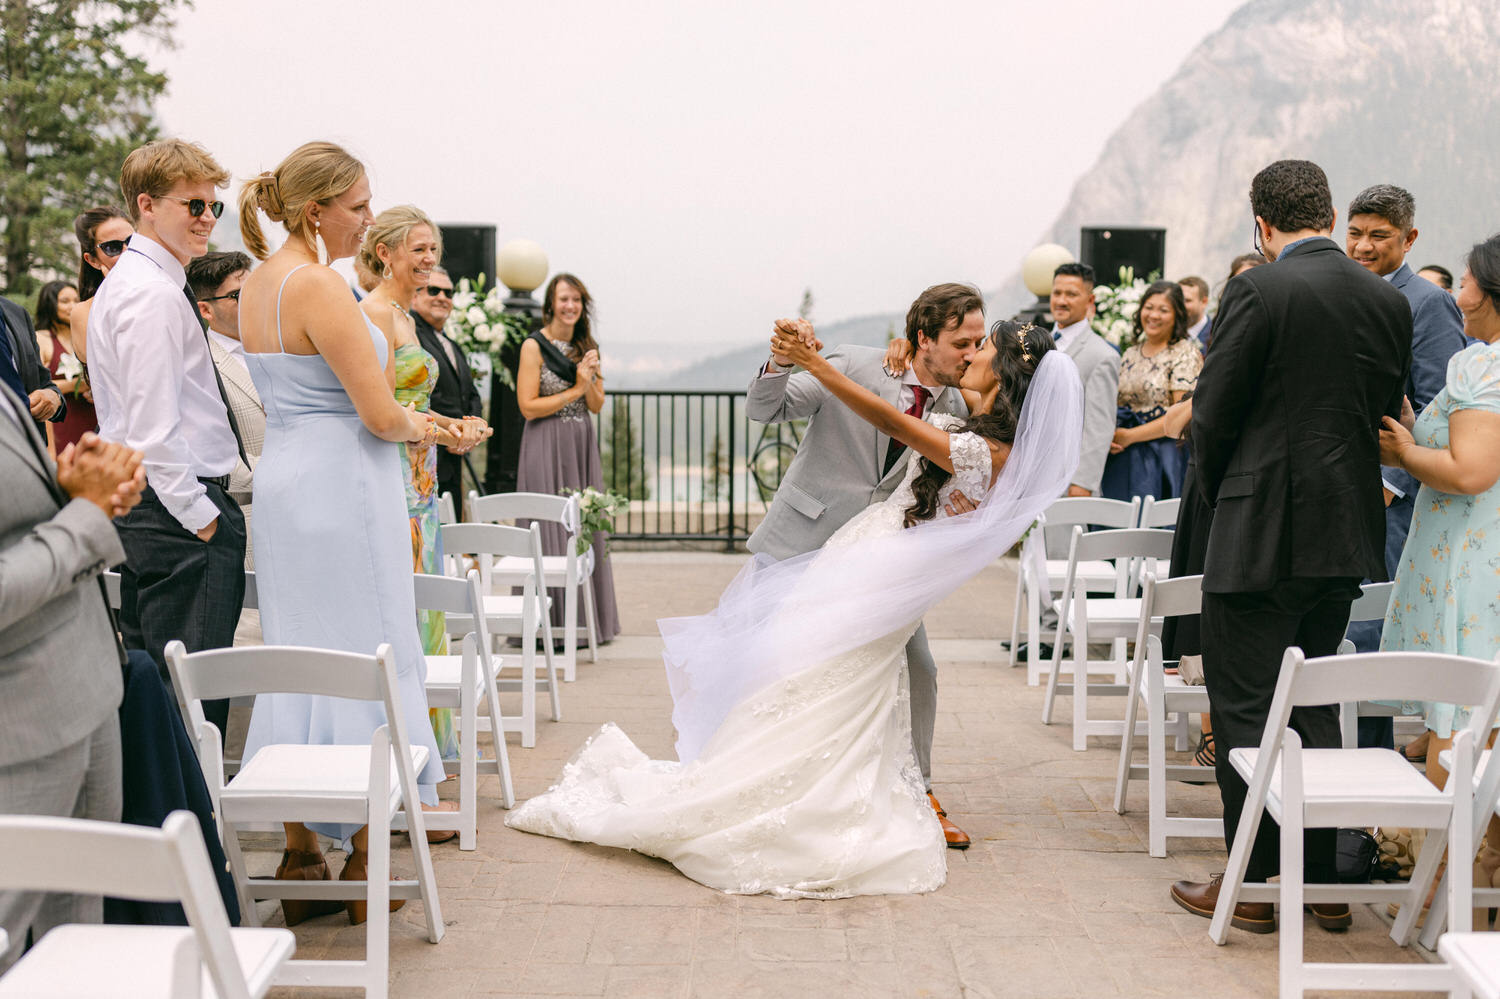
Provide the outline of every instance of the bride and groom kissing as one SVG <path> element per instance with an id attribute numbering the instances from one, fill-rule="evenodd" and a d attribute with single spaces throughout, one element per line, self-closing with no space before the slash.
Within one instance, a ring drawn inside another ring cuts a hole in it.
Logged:
<path id="1" fill-rule="evenodd" d="M 679 761 L 651 761 L 612 723 L 588 739 L 552 789 L 511 812 L 506 824 L 526 831 L 636 850 L 669 861 L 694 880 L 723 891 L 799 898 L 931 891 L 945 882 L 947 845 L 967 847 L 967 837 L 944 819 L 929 789 L 931 744 L 936 708 L 936 670 L 920 620 L 926 611 L 1006 551 L 1065 488 L 1077 462 L 1083 390 L 1076 369 L 1043 329 L 1004 320 L 985 331 L 982 297 L 969 285 L 943 284 L 924 290 L 906 315 L 913 362 L 901 376 L 889 372 L 879 349 L 844 345 L 823 356 L 812 326 L 798 319 L 775 323 L 769 361 L 758 371 L 748 393 L 748 414 L 760 423 L 808 419 L 804 440 L 749 548 L 755 554 L 708 615 L 660 620 Z"/>

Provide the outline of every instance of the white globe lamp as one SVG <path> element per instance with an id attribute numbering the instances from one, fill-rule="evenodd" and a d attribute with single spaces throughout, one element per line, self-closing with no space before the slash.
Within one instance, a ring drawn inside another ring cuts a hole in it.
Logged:
<path id="1" fill-rule="evenodd" d="M 1057 267 L 1063 264 L 1073 262 L 1076 258 L 1067 248 L 1055 243 L 1045 243 L 1036 247 L 1027 254 L 1022 263 L 1022 279 L 1027 289 L 1039 298 L 1048 298 L 1051 293 L 1054 273 Z"/>
<path id="2" fill-rule="evenodd" d="M 548 257 L 540 245 L 530 239 L 516 238 L 505 243 L 497 252 L 496 277 L 513 293 L 520 295 L 533 291 L 545 281 L 549 271 Z"/>

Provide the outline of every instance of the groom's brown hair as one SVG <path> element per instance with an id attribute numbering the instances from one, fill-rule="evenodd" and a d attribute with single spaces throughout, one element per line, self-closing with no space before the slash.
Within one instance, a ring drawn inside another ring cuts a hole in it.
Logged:
<path id="1" fill-rule="evenodd" d="M 913 303 L 906 316 L 905 334 L 914 352 L 917 348 L 919 332 L 934 340 L 947 328 L 960 325 L 967 314 L 975 310 L 984 311 L 983 295 L 974 286 L 958 283 L 944 283 L 927 288 Z"/>

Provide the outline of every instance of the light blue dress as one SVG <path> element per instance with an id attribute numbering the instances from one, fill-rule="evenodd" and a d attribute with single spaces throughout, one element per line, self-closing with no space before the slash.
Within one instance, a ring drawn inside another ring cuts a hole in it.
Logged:
<path id="1" fill-rule="evenodd" d="M 1475 497 L 1441 492 L 1423 484 L 1417 494 L 1412 524 L 1397 570 L 1394 591 L 1383 630 L 1380 649 L 1440 652 L 1491 660 L 1500 649 L 1500 487 L 1500 482 Z M 1449 419 L 1454 412 L 1467 409 L 1500 413 L 1500 345 L 1474 344 L 1450 358 L 1445 386 L 1417 419 L 1413 432 L 1417 445 L 1445 449 L 1449 443 Z M 1469 722 L 1468 707 L 1435 702 L 1408 705 L 1409 713 L 1422 712 L 1427 728 L 1444 738 Z"/>
<path id="2" fill-rule="evenodd" d="M 262 628 L 267 644 L 299 645 L 370 654 L 382 643 L 390 643 L 395 655 L 399 696 L 409 740 L 428 749 L 428 763 L 418 776 L 422 801 L 436 804 L 436 783 L 445 778 L 430 724 L 424 686 L 427 665 L 417 627 L 410 534 L 398 444 L 379 439 L 363 426 L 351 399 L 322 355 L 247 352 L 245 358 L 266 413 L 265 445 L 255 471 L 255 520 L 253 540 Z M 243 754 L 247 760 L 259 747 L 274 744 L 367 744 L 374 730 L 387 722 L 379 703 L 307 695 L 273 694 L 257 696 Z M 384 335 L 365 319 L 380 363 L 384 365 L 388 348 Z M 313 826 L 320 832 L 343 840 L 358 827 Z M 278 341 L 280 346 L 280 290 L 277 305 Z"/>

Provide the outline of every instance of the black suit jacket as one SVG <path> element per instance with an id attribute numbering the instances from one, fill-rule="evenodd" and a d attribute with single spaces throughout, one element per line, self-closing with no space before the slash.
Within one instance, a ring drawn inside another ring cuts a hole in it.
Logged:
<path id="1" fill-rule="evenodd" d="M 423 348 L 436 357 L 439 371 L 438 378 L 431 395 L 431 408 L 441 415 L 458 418 L 468 415 L 482 415 L 482 404 L 463 350 L 449 338 L 436 330 L 420 315 L 412 313 L 418 339 Z M 445 343 L 450 344 L 459 362 L 456 366 L 449 358 Z"/>
<path id="2" fill-rule="evenodd" d="M 1204 591 L 1220 593 L 1266 591 L 1288 578 L 1387 578 L 1383 553 L 1385 531 L 1377 436 L 1382 415 L 1398 416 L 1411 362 L 1412 314 L 1402 293 L 1349 259 L 1332 239 L 1315 239 L 1296 246 L 1275 264 L 1250 270 L 1227 284 L 1215 322 L 1213 344 L 1195 390 L 1191 434 L 1200 486 L 1215 512 L 1205 560 Z"/>
<path id="3" fill-rule="evenodd" d="M 66 400 L 53 384 L 51 375 L 46 365 L 41 362 L 34 326 L 30 315 L 20 306 L 8 299 L 0 297 L 0 317 L 4 323 L 0 335 L 10 335 L 13 355 L 24 387 L 28 394 L 42 388 L 48 389 L 57 394 L 62 403 L 56 413 L 50 418 L 50 422 L 60 422 L 66 415 Z M 37 427 L 42 429 L 42 423 L 38 422 Z"/>

